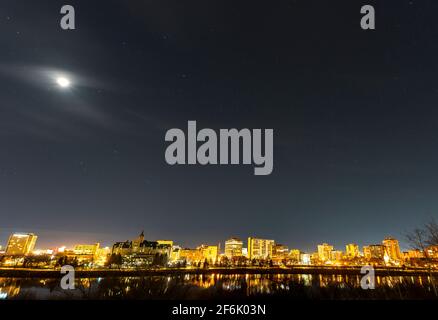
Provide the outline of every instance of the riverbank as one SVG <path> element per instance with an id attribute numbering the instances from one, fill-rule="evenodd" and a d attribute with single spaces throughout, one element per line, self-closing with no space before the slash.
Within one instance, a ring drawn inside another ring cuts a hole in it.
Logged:
<path id="1" fill-rule="evenodd" d="M 298 267 L 280 268 L 264 268 L 252 267 L 230 268 L 210 268 L 206 269 L 200 268 L 183 268 L 179 269 L 173 268 L 149 269 L 140 269 L 136 270 L 130 269 L 100 269 L 88 270 L 76 269 L 75 276 L 79 278 L 124 277 L 163 276 L 168 276 L 189 274 L 196 275 L 222 274 L 226 275 L 237 274 L 260 274 L 264 275 L 287 274 L 308 274 L 331 275 L 360 275 L 361 267 L 329 267 L 313 266 L 309 267 L 297 266 Z M 40 269 L 18 268 L 0 268 L 0 277 L 13 278 L 58 278 L 62 276 L 59 269 Z M 375 268 L 375 276 L 428 276 L 432 273 L 427 269 L 391 268 Z M 438 277 L 438 270 L 434 270 L 432 274 Z"/>

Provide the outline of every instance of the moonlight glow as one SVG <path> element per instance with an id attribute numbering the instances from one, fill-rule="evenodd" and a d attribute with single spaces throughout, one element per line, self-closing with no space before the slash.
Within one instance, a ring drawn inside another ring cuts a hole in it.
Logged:
<path id="1" fill-rule="evenodd" d="M 70 87 L 71 83 L 70 80 L 64 77 L 58 77 L 56 80 L 57 84 L 61 87 L 63 88 L 67 88 Z"/>

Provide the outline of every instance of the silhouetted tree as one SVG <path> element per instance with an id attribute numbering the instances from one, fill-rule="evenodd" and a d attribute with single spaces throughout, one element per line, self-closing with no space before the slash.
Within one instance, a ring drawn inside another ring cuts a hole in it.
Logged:
<path id="1" fill-rule="evenodd" d="M 119 269 L 123 263 L 123 259 L 121 255 L 122 254 L 113 254 L 115 253 L 111 254 L 108 260 L 107 264 L 110 268 L 112 265 L 116 265 Z"/>
<path id="2" fill-rule="evenodd" d="M 431 265 L 432 260 L 428 252 L 428 246 L 433 246 L 438 245 L 438 223 L 433 219 L 427 223 L 421 228 L 417 228 L 410 232 L 406 234 L 406 238 L 409 243 L 413 249 L 419 250 L 423 253 L 428 265 L 431 282 L 435 295 L 438 296 L 438 292 L 435 283 L 434 278 L 432 274 Z"/>

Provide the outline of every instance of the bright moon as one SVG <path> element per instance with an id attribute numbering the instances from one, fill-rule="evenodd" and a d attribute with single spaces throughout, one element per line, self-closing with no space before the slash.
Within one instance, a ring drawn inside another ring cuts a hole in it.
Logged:
<path id="1" fill-rule="evenodd" d="M 71 83 L 70 84 L 70 80 L 64 77 L 58 77 L 56 80 L 57 83 L 60 87 L 65 88 L 69 87 Z"/>

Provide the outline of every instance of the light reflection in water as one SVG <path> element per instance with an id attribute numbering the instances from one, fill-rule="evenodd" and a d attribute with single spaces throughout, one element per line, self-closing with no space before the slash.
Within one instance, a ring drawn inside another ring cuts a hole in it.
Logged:
<path id="1" fill-rule="evenodd" d="M 203 292 L 201 297 L 210 298 L 227 294 L 235 294 L 235 296 L 249 296 L 280 294 L 294 294 L 299 295 L 310 288 L 314 294 L 315 290 L 333 289 L 350 291 L 359 288 L 361 276 L 355 275 L 269 274 L 236 274 L 232 275 L 214 274 L 203 274 L 199 275 L 185 274 L 183 275 L 136 277 L 92 278 L 75 279 L 75 290 L 62 290 L 59 286 L 59 279 L 0 278 L 0 299 L 10 299 L 14 298 L 25 299 L 66 299 L 97 298 L 101 299 L 116 298 L 199 298 L 199 293 Z M 408 276 L 404 277 L 376 276 L 376 287 L 384 289 L 385 294 L 393 287 L 395 292 L 401 293 L 400 287 L 406 291 L 419 288 L 429 293 L 432 280 L 429 276 Z"/>

